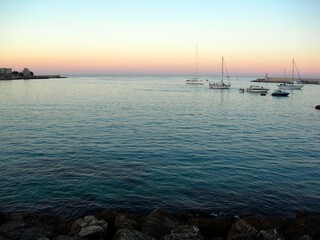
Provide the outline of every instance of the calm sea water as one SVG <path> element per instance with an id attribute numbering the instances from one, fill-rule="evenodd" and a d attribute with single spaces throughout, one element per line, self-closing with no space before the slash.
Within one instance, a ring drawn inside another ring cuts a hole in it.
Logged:
<path id="1" fill-rule="evenodd" d="M 305 85 L 301 91 L 290 92 L 290 97 L 284 98 L 237 92 L 239 87 L 249 87 L 251 78 L 233 79 L 233 88 L 229 90 L 211 90 L 204 86 L 191 86 L 184 83 L 185 77 L 115 77 L 101 76 L 96 77 L 70 77 L 66 79 L 17 81 L 0 81 L 0 205 L 2 210 L 12 212 L 52 210 L 59 214 L 70 216 L 80 214 L 84 211 L 97 208 L 110 208 L 141 212 L 159 207 L 174 211 L 203 211 L 209 213 L 237 213 L 290 214 L 299 210 L 320 211 L 320 112 L 313 108 L 320 103 L 320 85 Z M 273 90 L 277 84 L 263 84 Z"/>

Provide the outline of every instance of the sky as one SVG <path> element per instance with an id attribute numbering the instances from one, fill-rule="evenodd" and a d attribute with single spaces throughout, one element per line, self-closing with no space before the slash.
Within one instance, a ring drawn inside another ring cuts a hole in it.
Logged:
<path id="1" fill-rule="evenodd" d="M 320 77 L 320 0 L 165 0 L 0 0 L 0 67 L 8 67 L 20 71 L 26 66 L 36 74 L 159 74 L 186 75 L 195 73 L 195 63 L 198 63 L 199 73 L 205 75 L 219 75 L 221 70 L 221 58 L 223 55 L 231 76 L 263 76 L 267 73 L 271 76 L 284 76 L 284 70 L 289 75 L 292 70 L 292 59 L 294 58 L 302 77 Z"/>

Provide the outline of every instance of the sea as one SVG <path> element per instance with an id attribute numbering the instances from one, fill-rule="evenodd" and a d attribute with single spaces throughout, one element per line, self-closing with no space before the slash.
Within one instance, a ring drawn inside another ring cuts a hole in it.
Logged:
<path id="1" fill-rule="evenodd" d="M 205 86 L 186 85 L 184 76 L 70 76 L 59 79 L 0 81 L 0 210 L 11 213 L 32 212 L 52 212 L 65 217 L 74 217 L 99 209 L 123 210 L 138 213 L 145 213 L 159 207 L 172 212 L 196 212 L 214 215 L 245 214 L 290 215 L 299 211 L 320 212 L 320 111 L 314 108 L 320 104 L 320 85 L 306 85 L 300 90 L 289 91 L 289 97 L 272 97 L 270 93 L 277 88 L 277 83 L 256 83 L 271 89 L 266 96 L 250 93 L 242 93 L 237 89 L 249 87 L 256 77 L 232 77 L 230 90 L 209 90 L 207 81 L 221 81 L 215 77 L 204 77 Z"/>

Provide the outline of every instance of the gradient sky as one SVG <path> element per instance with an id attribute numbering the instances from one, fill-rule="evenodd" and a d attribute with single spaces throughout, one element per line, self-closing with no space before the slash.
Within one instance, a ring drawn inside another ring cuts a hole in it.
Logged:
<path id="1" fill-rule="evenodd" d="M 0 67 L 10 67 L 20 71 L 26 66 L 38 74 L 192 74 L 195 70 L 196 42 L 198 46 L 198 60 L 200 74 L 220 74 L 221 56 L 225 57 L 230 75 L 253 75 L 262 76 L 267 72 L 271 75 L 283 76 L 285 67 L 288 74 L 291 73 L 291 60 L 295 59 L 302 77 L 320 77 L 320 0 L 231 0 L 219 1 L 211 0 L 108 0 L 0 0 Z"/>

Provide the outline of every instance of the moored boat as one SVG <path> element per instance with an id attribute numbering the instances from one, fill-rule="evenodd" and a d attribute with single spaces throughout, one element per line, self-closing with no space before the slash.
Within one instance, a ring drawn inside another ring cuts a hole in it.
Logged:
<path id="1" fill-rule="evenodd" d="M 199 78 L 191 78 L 193 79 L 189 79 L 185 81 L 186 83 L 187 84 L 198 85 L 202 85 L 205 83 L 203 81 L 198 79 Z"/>
<path id="2" fill-rule="evenodd" d="M 288 90 L 301 90 L 301 89 L 303 86 L 303 84 L 300 84 L 296 82 L 291 81 L 291 82 L 286 83 L 282 83 L 278 85 L 279 89 Z"/>
<path id="3" fill-rule="evenodd" d="M 277 90 L 276 90 L 270 95 L 275 96 L 286 97 L 290 94 L 287 92 L 283 91 L 279 89 Z"/>
<path id="4" fill-rule="evenodd" d="M 286 83 L 281 83 L 278 85 L 279 89 L 286 90 L 301 90 L 302 86 L 303 88 L 303 83 L 302 85 L 301 80 L 299 72 L 295 63 L 294 58 L 292 61 L 292 79 L 294 80 Z M 295 67 L 296 69 L 299 77 L 299 81 L 294 81 L 295 77 Z"/>
<path id="5" fill-rule="evenodd" d="M 251 85 L 250 87 L 246 89 L 246 92 L 255 93 L 266 93 L 270 90 L 267 88 L 265 88 L 262 86 Z"/>
<path id="6" fill-rule="evenodd" d="M 226 78 L 228 79 L 228 83 L 224 83 L 224 59 L 222 56 L 222 72 L 221 81 L 219 82 L 209 83 L 209 88 L 212 89 L 229 89 L 231 86 L 230 79 L 226 66 L 225 69 L 226 67 L 227 76 Z"/>

